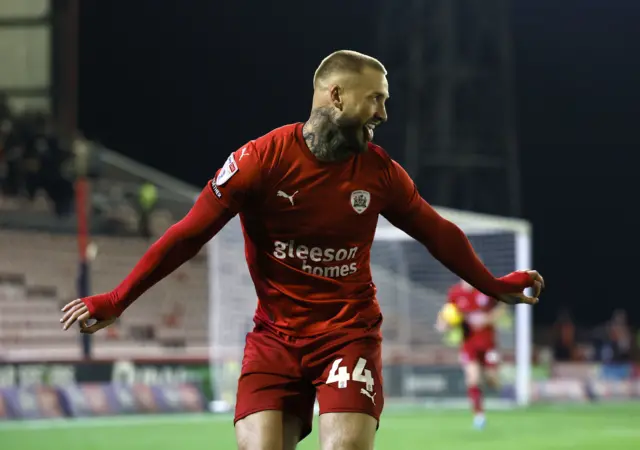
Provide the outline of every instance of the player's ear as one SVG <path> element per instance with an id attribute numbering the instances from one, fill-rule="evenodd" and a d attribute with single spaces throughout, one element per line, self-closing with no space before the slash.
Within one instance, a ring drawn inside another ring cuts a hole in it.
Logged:
<path id="1" fill-rule="evenodd" d="M 332 105 L 341 111 L 342 111 L 343 107 L 343 89 L 338 85 L 333 85 L 329 87 L 329 93 Z"/>

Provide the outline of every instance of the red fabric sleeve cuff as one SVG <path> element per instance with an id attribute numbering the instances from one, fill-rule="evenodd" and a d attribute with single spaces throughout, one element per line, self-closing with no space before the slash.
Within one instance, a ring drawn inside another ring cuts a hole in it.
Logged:
<path id="1" fill-rule="evenodd" d="M 116 302 L 114 301 L 115 293 L 108 293 L 106 294 L 100 294 L 89 297 L 83 300 L 92 318 L 100 320 L 108 319 L 114 317 L 118 317 L 121 315 L 122 311 L 115 307 Z"/>

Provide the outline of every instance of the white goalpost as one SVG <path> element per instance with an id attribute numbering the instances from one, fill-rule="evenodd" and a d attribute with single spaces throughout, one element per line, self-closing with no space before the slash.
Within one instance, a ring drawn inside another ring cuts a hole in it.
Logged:
<path id="1" fill-rule="evenodd" d="M 461 375 L 457 347 L 447 345 L 434 327 L 437 312 L 446 299 L 446 292 L 458 279 L 431 256 L 423 246 L 380 217 L 372 249 L 371 262 L 373 281 L 378 289 L 377 295 L 383 314 L 383 357 L 386 398 L 404 403 L 416 403 L 434 397 L 440 399 L 463 398 L 466 392 L 460 384 Z M 253 327 L 252 319 L 256 306 L 256 294 L 246 266 L 243 237 L 237 216 L 208 244 L 210 365 L 215 410 L 223 411 L 233 407 L 246 333 Z M 468 212 L 446 208 L 436 208 L 441 215 L 455 223 L 463 230 L 486 265 L 495 275 L 503 275 L 515 270 L 531 268 L 531 226 L 527 221 Z M 507 366 L 514 369 L 501 399 L 519 406 L 528 405 L 530 396 L 532 331 L 532 307 L 525 305 L 514 307 L 512 320 L 499 329 L 500 348 Z"/>
<path id="2" fill-rule="evenodd" d="M 372 255 L 372 269 L 374 282 L 378 288 L 378 298 L 384 315 L 399 313 L 398 323 L 387 323 L 384 339 L 383 352 L 391 353 L 389 357 L 403 360 L 422 359 L 424 365 L 447 366 L 457 365 L 457 348 L 451 348 L 449 352 L 441 348 L 442 339 L 432 328 L 438 310 L 446 300 L 446 291 L 458 279 L 438 262 L 433 259 L 419 243 L 381 217 L 377 228 Z M 488 215 L 440 207 L 438 211 L 442 216 L 455 223 L 464 231 L 487 267 L 496 275 L 503 275 L 515 270 L 530 269 L 532 265 L 531 250 L 531 224 L 524 220 Z M 527 305 L 517 305 L 513 310 L 514 321 L 499 330 L 499 344 L 502 352 L 513 361 L 514 370 L 512 401 L 519 406 L 528 406 L 530 397 L 532 342 L 532 308 Z M 410 398 L 421 391 L 425 397 L 434 392 L 441 398 L 448 396 L 456 397 L 456 389 L 421 389 L 411 385 L 437 383 L 436 372 L 427 372 L 421 380 L 414 375 L 409 383 L 405 382 L 400 390 L 402 398 Z M 393 254 L 398 268 L 389 270 L 394 265 Z M 405 367 L 403 373 L 412 372 Z M 403 349 L 406 357 L 402 359 Z"/>

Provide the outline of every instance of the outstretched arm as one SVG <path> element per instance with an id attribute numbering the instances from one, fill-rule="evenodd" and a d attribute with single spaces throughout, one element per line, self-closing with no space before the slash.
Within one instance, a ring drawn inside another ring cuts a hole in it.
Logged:
<path id="1" fill-rule="evenodd" d="M 479 259 L 466 236 L 458 226 L 442 217 L 419 195 L 416 187 L 406 172 L 394 161 L 390 175 L 391 188 L 393 195 L 383 215 L 393 224 L 424 245 L 434 257 L 455 274 L 488 296 L 511 303 L 503 294 L 518 294 L 525 298 L 521 293 L 523 289 L 535 285 L 536 281 L 535 276 L 527 272 L 514 272 L 501 278 L 495 278 Z"/>
<path id="2" fill-rule="evenodd" d="M 225 164 L 203 190 L 190 211 L 183 219 L 168 229 L 162 237 L 149 248 L 130 273 L 113 291 L 75 300 L 64 307 L 61 321 L 66 331 L 76 320 L 80 322 L 82 332 L 91 333 L 111 324 L 133 302 L 149 289 L 197 254 L 202 247 L 242 208 L 245 201 L 258 191 L 260 178 L 260 166 L 257 154 L 252 160 L 246 157 L 239 168 L 237 153 L 245 152 L 248 147 L 255 150 L 255 145 L 251 143 L 229 156 Z M 88 326 L 85 322 L 89 319 L 98 319 L 97 323 Z"/>
<path id="3" fill-rule="evenodd" d="M 61 320 L 64 324 L 64 329 L 68 329 L 76 320 L 82 322 L 90 318 L 110 322 L 94 328 L 99 329 L 111 323 L 132 303 L 150 288 L 197 254 L 204 244 L 208 241 L 235 215 L 215 199 L 210 184 L 202 192 L 193 207 L 185 217 L 167 230 L 163 236 L 148 249 L 129 274 L 113 291 L 76 300 L 63 308 L 65 314 Z"/>
<path id="4" fill-rule="evenodd" d="M 149 248 L 130 273 L 112 292 L 105 294 L 109 300 L 105 303 L 100 295 L 86 298 L 85 302 L 93 318 L 118 316 L 134 301 L 155 284 L 170 274 L 183 264 L 195 256 L 206 243 L 235 215 L 215 199 L 209 184 L 201 193 L 193 207 L 185 217 L 167 230 L 164 235 Z"/>

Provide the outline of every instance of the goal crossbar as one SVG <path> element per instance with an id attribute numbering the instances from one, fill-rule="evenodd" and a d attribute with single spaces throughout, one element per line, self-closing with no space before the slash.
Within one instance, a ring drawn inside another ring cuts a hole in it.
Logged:
<path id="1" fill-rule="evenodd" d="M 435 207 L 436 211 L 446 219 L 454 223 L 467 233 L 472 232 L 475 234 L 491 234 L 500 231 L 529 236 L 531 233 L 531 223 L 523 219 L 512 218 L 459 210 L 445 207 Z M 402 231 L 393 225 L 384 217 L 380 217 L 376 231 L 375 239 L 384 240 L 410 240 L 412 238 Z"/>

